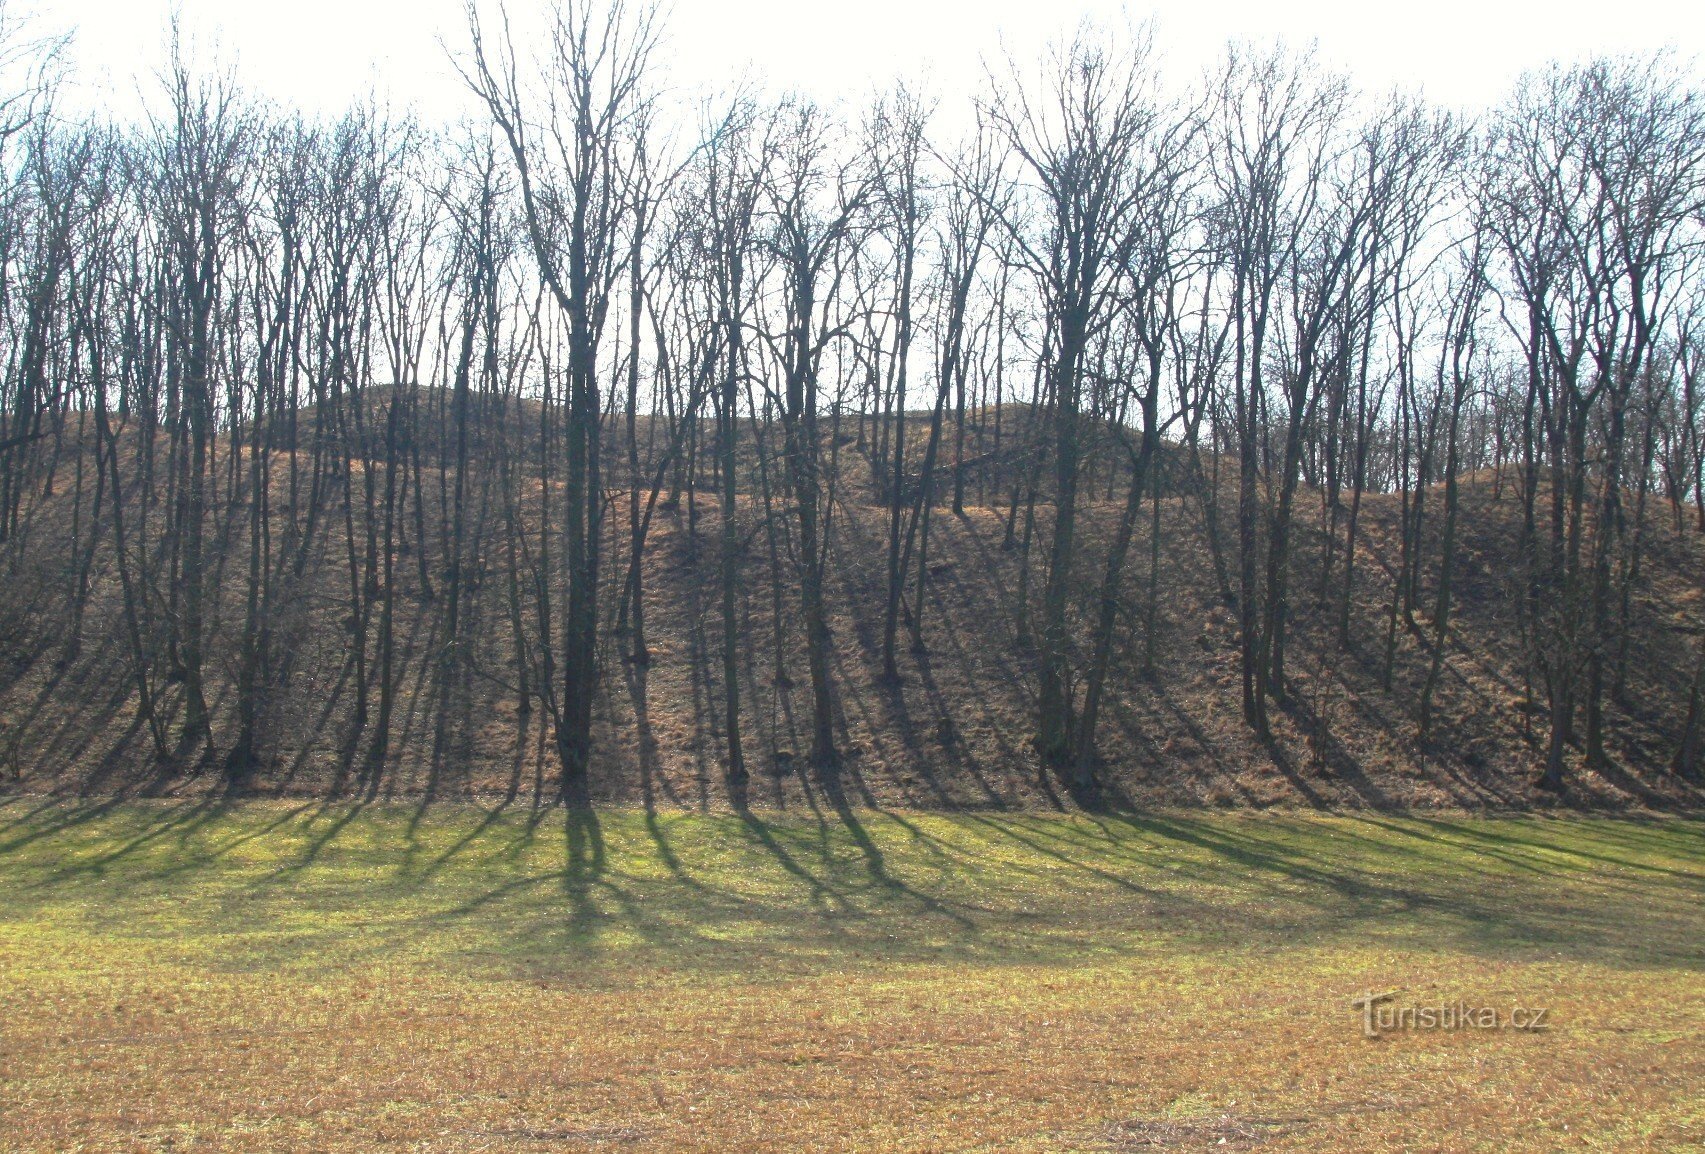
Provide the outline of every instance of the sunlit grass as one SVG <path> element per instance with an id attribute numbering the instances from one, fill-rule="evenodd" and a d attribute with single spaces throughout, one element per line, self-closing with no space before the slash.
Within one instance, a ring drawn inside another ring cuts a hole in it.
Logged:
<path id="1" fill-rule="evenodd" d="M 1262 1143 L 1262 1149 L 1687 1148 L 1704 1138 L 1705 828 L 1688 820 L 1480 819 L 1173 814 L 1148 817 L 889 814 L 697 815 L 266 803 L 10 803 L 0 812 L 0 1148 L 491 1149 L 499 1148 L 1077 1150 Z M 1348 1001 L 1359 990 L 1395 988 L 1409 1001 L 1547 1005 L 1550 1032 L 1412 1033 L 1366 1041 Z"/>

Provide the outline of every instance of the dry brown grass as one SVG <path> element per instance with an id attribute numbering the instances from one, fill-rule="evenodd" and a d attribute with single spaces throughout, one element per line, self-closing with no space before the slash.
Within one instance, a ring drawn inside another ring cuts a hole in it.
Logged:
<path id="1" fill-rule="evenodd" d="M 1415 809 L 1702 809 L 1705 791 L 1667 771 L 1679 739 L 1705 602 L 1705 535 L 1651 503 L 1630 610 L 1628 682 L 1608 703 L 1608 764 L 1592 769 L 1573 748 L 1563 797 L 1534 788 L 1543 749 L 1515 611 L 1519 509 L 1512 480 L 1479 473 L 1465 480 L 1452 631 L 1429 742 L 1419 741 L 1417 703 L 1431 660 L 1430 612 L 1438 565 L 1440 494 L 1431 494 L 1416 618 L 1397 628 L 1391 685 L 1384 684 L 1387 615 L 1398 558 L 1398 498 L 1370 494 L 1362 510 L 1350 645 L 1337 640 L 1336 578 L 1320 599 L 1325 517 L 1318 491 L 1298 496 L 1287 705 L 1274 707 L 1272 743 L 1257 742 L 1242 719 L 1236 614 L 1219 600 L 1198 503 L 1176 495 L 1177 471 L 1163 484 L 1154 670 L 1146 677 L 1148 517 L 1133 544 L 1100 732 L 1102 794 L 1080 799 L 1034 756 L 1036 651 L 1021 641 L 1021 551 L 1007 547 L 1005 509 L 1016 473 L 969 486 L 964 516 L 932 510 L 923 653 L 901 633 L 898 683 L 882 676 L 888 513 L 871 502 L 870 467 L 850 427 L 843 430 L 828 577 L 838 774 L 805 765 L 811 710 L 784 494 L 770 519 L 751 483 L 740 498 L 739 681 L 753 807 L 875 805 L 922 809 L 1039 810 L 1189 806 Z M 271 589 L 269 665 L 248 792 L 264 796 L 477 799 L 556 797 L 558 764 L 542 707 L 520 713 L 502 505 L 488 470 L 479 473 L 460 613 L 464 662 L 445 674 L 445 598 L 424 596 L 419 557 L 443 592 L 445 519 L 435 448 L 427 445 L 423 543 L 406 515 L 395 568 L 396 708 L 383 761 L 371 764 L 379 613 L 368 620 L 369 725 L 357 726 L 342 509 L 325 509 L 301 576 L 283 564 Z M 65 477 L 12 543 L 0 606 L 0 789 L 30 793 L 195 796 L 226 788 L 222 759 L 235 743 L 248 519 L 224 509 L 211 521 L 205 672 L 215 751 L 157 761 L 141 719 L 109 533 L 96 551 L 79 645 L 69 635 L 75 486 Z M 595 802 L 662 809 L 727 810 L 720 612 L 720 526 L 713 487 L 705 476 L 672 507 L 658 507 L 646 557 L 650 666 L 628 661 L 631 639 L 615 633 L 617 591 L 626 578 L 627 493 L 611 493 L 603 595 L 602 676 L 590 786 Z M 1124 482 L 1099 462 L 1087 468 L 1071 605 L 1071 636 L 1083 644 Z M 164 569 L 147 604 L 155 689 L 173 737 L 182 714 L 182 685 L 167 678 Z M 274 456 L 273 543 L 287 540 L 288 457 Z M 1051 512 L 1038 504 L 1028 610 L 1034 616 Z M 538 528 L 541 486 L 527 480 L 521 521 Z M 769 529 L 782 559 L 777 619 Z M 146 537 L 161 541 L 165 504 L 157 502 Z M 1230 533 L 1236 494 L 1222 496 L 1222 530 Z M 525 629 L 536 630 L 531 594 L 523 592 Z"/>

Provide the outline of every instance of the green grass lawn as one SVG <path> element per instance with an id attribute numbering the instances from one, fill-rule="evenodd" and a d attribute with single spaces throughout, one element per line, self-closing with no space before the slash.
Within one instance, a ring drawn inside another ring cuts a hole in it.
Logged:
<path id="1" fill-rule="evenodd" d="M 0 1149 L 1109 1151 L 1113 1149 L 1698 1149 L 1705 1141 L 1705 824 L 1684 820 L 1410 818 L 1188 813 L 1145 817 L 850 814 L 708 815 L 302 803 L 51 803 L 17 798 L 0 806 Z M 1389 1007 L 1544 1008 L 1546 1029 L 1364 1030 L 1352 997 L 1396 990 Z"/>

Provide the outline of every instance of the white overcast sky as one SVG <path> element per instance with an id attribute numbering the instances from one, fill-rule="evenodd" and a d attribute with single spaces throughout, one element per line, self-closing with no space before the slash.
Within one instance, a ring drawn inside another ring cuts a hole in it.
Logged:
<path id="1" fill-rule="evenodd" d="M 803 0 L 673 0 L 662 63 L 673 85 L 686 90 L 722 88 L 745 73 L 763 79 L 770 90 L 795 89 L 822 100 L 855 99 L 894 76 L 922 81 L 951 105 L 976 87 L 985 57 L 998 60 L 1003 42 L 1020 60 L 1030 60 L 1087 15 L 1115 27 L 1150 18 L 1172 77 L 1189 80 L 1233 38 L 1310 43 L 1367 89 L 1412 88 L 1446 104 L 1472 109 L 1498 100 L 1520 72 L 1554 58 L 1575 59 L 1601 51 L 1645 51 L 1669 45 L 1697 67 L 1705 52 L 1705 4 L 1635 0 L 1412 0 L 1396 3 L 1319 0 L 1164 0 L 1159 4 L 1110 0 L 861 0 L 827 5 Z M 440 43 L 459 48 L 465 37 L 461 0 L 7 0 L 9 7 L 33 12 L 36 30 L 74 32 L 75 105 L 133 112 L 163 59 L 169 13 L 176 8 L 201 57 L 212 55 L 231 65 L 248 90 L 313 112 L 334 113 L 359 96 L 374 91 L 435 121 L 455 117 L 465 104 Z M 508 0 L 512 11 L 536 10 L 545 0 Z"/>

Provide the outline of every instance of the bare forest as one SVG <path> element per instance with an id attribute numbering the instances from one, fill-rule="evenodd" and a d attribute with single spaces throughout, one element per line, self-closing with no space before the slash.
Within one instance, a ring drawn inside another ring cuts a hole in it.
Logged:
<path id="1" fill-rule="evenodd" d="M 657 13 L 627 0 L 571 0 L 536 40 L 472 6 L 452 55 L 471 113 L 448 126 L 368 103 L 320 120 L 254 98 L 218 61 L 174 51 L 136 120 L 68 116 L 58 44 L 8 23 L 0 110 L 0 790 L 53 793 L 221 791 L 348 796 L 510 796 L 671 806 L 1024 808 L 1060 805 L 1698 806 L 1705 731 L 1705 100 L 1689 67 L 1666 55 L 1558 62 L 1474 116 L 1356 87 L 1305 51 L 1242 45 L 1205 75 L 1177 75 L 1148 33 L 1092 29 L 1000 59 L 963 109 L 896 83 L 860 106 L 825 107 L 752 89 L 687 99 L 669 87 Z"/>

